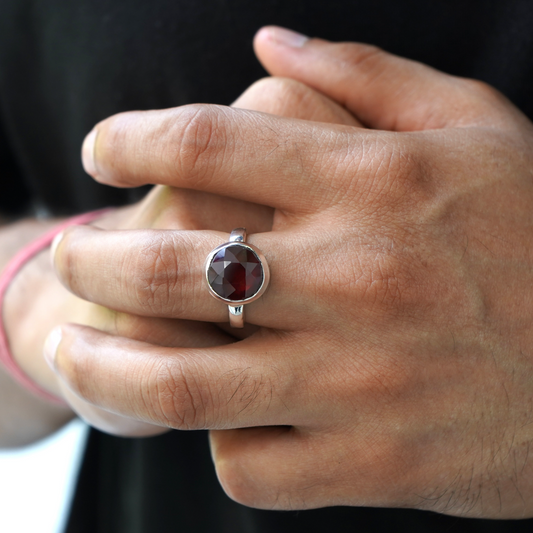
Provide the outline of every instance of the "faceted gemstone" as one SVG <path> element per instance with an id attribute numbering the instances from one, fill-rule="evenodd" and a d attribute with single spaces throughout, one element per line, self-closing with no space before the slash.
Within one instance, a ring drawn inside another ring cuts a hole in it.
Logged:
<path id="1" fill-rule="evenodd" d="M 263 282 L 263 269 L 260 261 L 257 255 L 250 249 L 244 246 L 237 244 L 233 244 L 219 250 L 215 255 L 212 260 L 208 270 L 208 281 L 213 290 L 220 296 L 225 299 L 233 301 L 245 300 L 254 296 L 260 288 Z"/>

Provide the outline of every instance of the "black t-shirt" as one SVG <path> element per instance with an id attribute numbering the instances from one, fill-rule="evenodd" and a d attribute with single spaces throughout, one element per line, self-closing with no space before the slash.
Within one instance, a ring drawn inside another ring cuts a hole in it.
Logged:
<path id="1" fill-rule="evenodd" d="M 99 185 L 83 173 L 78 155 L 83 137 L 96 122 L 119 111 L 170 107 L 195 102 L 229 104 L 251 83 L 265 74 L 254 57 L 251 44 L 256 29 L 269 23 L 285 26 L 309 35 L 331 39 L 370 42 L 402 56 L 416 59 L 450 73 L 482 79 L 497 87 L 533 119 L 533 2 L 525 0 L 211 0 L 5 0 L 0 3 L 0 161 L 2 176 L 1 210 L 12 211 L 41 208 L 61 215 L 130 202 L 144 194 L 144 190 L 126 191 Z M 273 512 L 248 509 L 229 500 L 218 485 L 210 459 L 205 432 L 173 432 L 151 439 L 121 439 L 93 431 L 90 437 L 70 520 L 68 533 L 115 533 L 226 532 L 231 533 L 336 532 L 429 531 L 508 532 L 529 531 L 533 522 L 468 520 L 417 511 L 335 508 L 297 512 Z"/>

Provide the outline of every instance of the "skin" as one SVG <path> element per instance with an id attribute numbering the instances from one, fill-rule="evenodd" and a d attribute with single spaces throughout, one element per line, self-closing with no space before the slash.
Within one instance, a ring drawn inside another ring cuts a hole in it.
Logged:
<path id="1" fill-rule="evenodd" d="M 50 368 L 42 356 L 42 347 L 47 334 L 57 325 L 66 322 L 88 325 L 109 333 L 163 346 L 198 347 L 217 346 L 235 341 L 235 336 L 245 336 L 256 330 L 252 325 L 242 331 L 225 333 L 229 327 L 168 318 L 143 317 L 110 309 L 80 298 L 65 289 L 55 276 L 47 249 L 25 265 L 13 281 L 6 295 L 3 308 L 4 325 L 9 337 L 11 350 L 20 367 L 40 386 L 66 400 L 67 405 L 63 408 L 40 401 L 0 371 L 0 447 L 19 446 L 36 440 L 57 429 L 76 414 L 98 429 L 121 436 L 150 436 L 168 431 L 168 425 L 154 424 L 123 416 L 95 406 L 76 394 Z M 272 208 L 198 191 L 158 186 L 138 205 L 116 210 L 95 221 L 93 227 L 103 229 L 161 228 L 179 230 L 193 230 L 216 228 L 225 234 L 244 222 L 251 232 L 268 231 L 272 225 Z M 252 85 L 233 105 L 249 109 L 261 109 L 277 115 L 305 118 L 327 122 L 359 125 L 358 121 L 340 105 L 293 79 L 267 78 Z M 0 236 L 6 260 L 20 248 L 57 222 L 41 223 L 26 221 L 5 228 Z"/>
<path id="2" fill-rule="evenodd" d="M 64 425 L 72 417 L 71 410 L 56 407 L 44 402 L 18 385 L 0 364 L 0 447 L 14 447 L 33 442 Z M 3 268 L 11 257 L 23 247 L 55 224 L 57 222 L 30 221 L 26 220 L 4 226 L 0 230 L 0 263 Z M 13 281 L 6 296 L 8 298 L 23 276 L 21 272 Z M 4 328 L 9 333 L 7 326 L 6 300 L 4 300 L 3 312 Z M 25 284 L 19 288 L 21 293 L 25 293 Z M 38 357 L 36 352 L 34 358 L 41 361 L 43 357 Z M 48 266 L 52 279 L 56 279 Z"/>
<path id="3" fill-rule="evenodd" d="M 371 129 L 282 118 L 260 112 L 202 105 L 144 113 L 123 113 L 98 124 L 94 149 L 87 140 L 85 166 L 97 180 L 120 188 L 154 183 L 212 193 L 274 208 L 272 230 L 253 234 L 248 240 L 262 250 L 271 265 L 271 285 L 263 297 L 246 308 L 247 321 L 259 328 L 243 341 L 211 347 L 164 347 L 80 326 L 64 325 L 47 338 L 46 355 L 63 384 L 88 403 L 127 418 L 178 429 L 211 429 L 212 454 L 221 484 L 230 496 L 245 505 L 271 509 L 302 509 L 333 505 L 412 507 L 471 517 L 520 518 L 533 516 L 532 395 L 533 379 L 531 311 L 533 272 L 530 248 L 533 236 L 532 124 L 497 91 L 479 82 L 452 77 L 365 45 L 299 39 L 278 29 L 265 29 L 256 36 L 256 53 L 272 74 L 295 78 L 342 104 Z M 227 320 L 227 307 L 210 297 L 202 279 L 204 258 L 228 236 L 214 231 L 100 231 L 88 227 L 68 230 L 55 250 L 55 268 L 61 283 L 80 298 L 135 316 L 221 322 Z"/>

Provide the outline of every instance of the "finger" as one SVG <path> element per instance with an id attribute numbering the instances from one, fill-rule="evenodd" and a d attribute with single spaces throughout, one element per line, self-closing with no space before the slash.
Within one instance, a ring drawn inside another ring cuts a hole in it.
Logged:
<path id="1" fill-rule="evenodd" d="M 96 180 L 113 186 L 134 187 L 149 183 L 201 190 L 292 211 L 309 209 L 326 198 L 323 183 L 330 173 L 343 172 L 344 165 L 353 172 L 358 163 L 354 159 L 361 156 L 367 144 L 363 138 L 356 140 L 346 135 L 346 127 L 286 118 L 250 111 L 211 105 L 192 105 L 169 110 L 123 113 L 101 122 L 85 140 L 83 151 L 85 168 Z"/>
<path id="2" fill-rule="evenodd" d="M 150 192 L 136 211 L 128 221 L 129 225 L 123 227 L 128 229 L 145 228 L 187 230 L 207 230 L 213 228 L 230 233 L 232 229 L 245 225 L 249 233 L 258 233 L 272 230 L 272 209 L 261 205 L 203 192 L 164 186 L 156 186 Z M 116 227 L 104 229 L 121 229 Z"/>
<path id="3" fill-rule="evenodd" d="M 218 478 L 227 495 L 234 500 L 249 507 L 273 510 L 301 510 L 327 506 L 328 500 L 337 505 L 346 498 L 346 461 L 341 461 L 340 446 L 335 447 L 335 460 L 331 454 L 332 446 L 324 446 L 320 437 L 309 431 L 293 427 L 261 427 L 210 432 L 210 447 Z M 358 460 L 354 456 L 357 445 L 354 441 L 350 461 L 352 465 Z M 367 480 L 364 487 L 369 502 L 369 488 Z M 327 487 L 327 500 L 324 496 L 324 487 Z"/>
<path id="4" fill-rule="evenodd" d="M 285 426 L 211 431 L 209 435 L 211 452 L 219 482 L 228 496 L 239 503 L 249 507 L 272 510 L 288 509 L 293 510 L 313 507 L 313 502 L 309 500 L 309 491 L 305 488 L 311 486 L 316 487 L 322 470 L 316 466 L 322 463 L 316 453 L 311 459 L 306 452 L 306 438 L 292 427 Z"/>
<path id="5" fill-rule="evenodd" d="M 81 298 L 114 310 L 141 316 L 154 316 L 214 322 L 228 322 L 228 305 L 216 300 L 210 295 L 205 277 L 205 261 L 211 250 L 228 240 L 227 234 L 213 232 L 193 231 L 134 230 L 126 231 L 104 231 L 86 226 L 70 227 L 55 246 L 54 263 L 57 275 L 66 288 Z M 247 242 L 258 245 L 270 266 L 271 282 L 265 293 L 260 299 L 245 306 L 246 321 L 252 324 L 283 329 L 299 327 L 302 321 L 308 324 L 312 313 L 320 311 L 319 304 L 310 311 L 306 299 L 304 282 L 292 266 L 283 276 L 277 276 L 279 262 L 283 263 L 284 249 L 296 246 L 295 250 L 305 247 L 307 243 L 298 241 L 298 236 L 279 237 L 277 233 L 250 236 Z"/>
<path id="6" fill-rule="evenodd" d="M 239 503 L 255 508 L 288 510 L 309 509 L 331 505 L 349 505 L 391 507 L 400 503 L 407 506 L 413 504 L 412 486 L 409 476 L 402 472 L 394 439 L 383 445 L 376 438 L 376 428 L 370 431 L 363 424 L 356 426 L 357 437 L 340 434 L 332 427 L 326 431 L 310 426 L 249 428 L 210 432 L 210 442 L 212 457 L 220 483 L 228 495 Z"/>
<path id="7" fill-rule="evenodd" d="M 65 384 L 60 381 L 60 387 L 64 398 L 80 418 L 92 427 L 106 433 L 123 437 L 146 437 L 159 435 L 168 431 L 168 427 L 140 421 L 113 413 L 97 407 L 89 403 L 72 392 Z"/>
<path id="8" fill-rule="evenodd" d="M 80 322 L 108 333 L 163 346 L 201 347 L 222 345 L 234 341 L 234 338 L 224 334 L 221 330 L 212 324 L 159 318 L 148 318 L 114 312 L 108 309 L 87 304 L 88 310 L 87 317 Z M 124 437 L 146 437 L 160 434 L 168 431 L 168 427 L 143 422 L 107 411 L 91 404 L 71 391 L 61 379 L 58 379 L 62 395 L 79 417 L 93 427 L 107 433 Z"/>
<path id="9" fill-rule="evenodd" d="M 53 331 L 46 345 L 45 355 L 55 370 L 74 393 L 88 402 L 110 412 L 141 421 L 178 429 L 234 428 L 261 425 L 290 424 L 301 419 L 301 378 L 289 368 L 290 358 L 276 336 L 261 335 L 261 343 L 250 339 L 222 347 L 201 349 L 184 349 L 157 347 L 146 343 L 109 335 L 91 328 L 66 324 Z"/>
<path id="10" fill-rule="evenodd" d="M 280 27 L 265 27 L 257 33 L 254 43 L 256 54 L 267 70 L 273 75 L 293 78 L 310 86 L 344 105 L 365 124 L 373 128 L 398 131 L 408 131 L 459 126 L 509 124 L 509 112 L 515 117 L 520 114 L 501 94 L 489 86 L 480 82 L 447 75 L 420 63 L 389 54 L 373 46 L 357 43 L 332 43 L 319 39 L 311 39 Z"/>
<path id="11" fill-rule="evenodd" d="M 347 125 L 357 127 L 363 127 L 360 122 L 342 106 L 304 84 L 290 78 L 268 77 L 258 81 L 248 88 L 231 106 L 238 108 L 259 111 L 280 116 L 312 121 Z"/>
<path id="12" fill-rule="evenodd" d="M 168 347 L 201 347 L 216 346 L 229 343 L 234 341 L 234 337 L 226 334 L 218 327 L 210 323 L 154 317 L 145 317 L 116 311 L 100 306 L 94 306 L 86 302 L 89 307 L 98 307 L 99 313 L 92 312 L 85 317 L 81 316 L 75 322 L 95 328 L 110 334 Z"/>

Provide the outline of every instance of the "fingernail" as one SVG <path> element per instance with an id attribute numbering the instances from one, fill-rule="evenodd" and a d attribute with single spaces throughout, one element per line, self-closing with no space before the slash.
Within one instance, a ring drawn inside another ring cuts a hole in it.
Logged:
<path id="1" fill-rule="evenodd" d="M 46 340 L 44 346 L 44 356 L 49 366 L 54 370 L 55 364 L 54 363 L 58 346 L 62 338 L 62 333 L 60 327 L 56 327 L 51 331 Z"/>
<path id="2" fill-rule="evenodd" d="M 95 162 L 95 143 L 97 135 L 97 129 L 95 128 L 86 136 L 82 146 L 82 160 L 83 166 L 85 170 L 88 174 L 92 176 L 96 176 L 97 172 Z"/>
<path id="3" fill-rule="evenodd" d="M 57 248 L 64 236 L 64 231 L 62 231 L 56 235 L 52 242 L 51 247 L 51 254 L 52 264 L 54 263 L 54 259 Z"/>
<path id="4" fill-rule="evenodd" d="M 268 29 L 271 39 L 279 44 L 289 47 L 298 48 L 302 47 L 309 39 L 309 37 L 299 33 L 280 27 L 275 26 Z"/>

